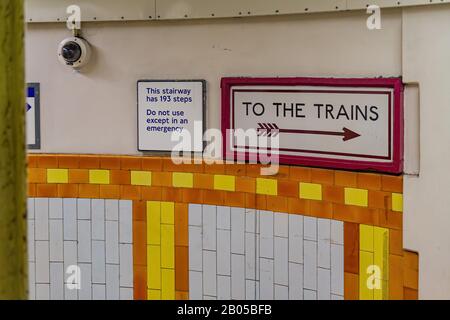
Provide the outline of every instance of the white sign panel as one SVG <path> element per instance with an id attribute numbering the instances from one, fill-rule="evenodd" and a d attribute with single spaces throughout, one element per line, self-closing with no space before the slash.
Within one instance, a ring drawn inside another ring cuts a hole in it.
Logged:
<path id="1" fill-rule="evenodd" d="M 191 137 L 190 150 L 182 149 L 185 151 L 202 152 L 203 148 L 204 115 L 205 99 L 205 80 L 188 80 L 178 81 L 156 80 L 140 80 L 137 84 L 138 106 L 138 149 L 141 151 L 171 151 L 180 142 L 172 139 L 173 132 L 182 133 L 184 138 L 187 131 Z"/>
<path id="2" fill-rule="evenodd" d="M 40 149 L 40 96 L 39 83 L 30 83 L 27 85 L 26 110 L 26 139 L 27 145 L 29 149 Z"/>

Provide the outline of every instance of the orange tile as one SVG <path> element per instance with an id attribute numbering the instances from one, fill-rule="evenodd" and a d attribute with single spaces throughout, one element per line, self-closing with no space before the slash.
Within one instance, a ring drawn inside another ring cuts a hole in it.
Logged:
<path id="1" fill-rule="evenodd" d="M 291 166 L 289 170 L 290 172 L 289 174 L 291 179 L 298 181 L 305 182 L 311 182 L 311 170 L 310 168 L 300 167 Z"/>
<path id="2" fill-rule="evenodd" d="M 394 255 L 399 255 L 399 256 L 403 255 L 403 252 L 402 231 L 400 230 L 389 229 L 389 253 L 393 254 Z"/>
<path id="3" fill-rule="evenodd" d="M 225 174 L 229 175 L 240 176 L 246 176 L 246 164 L 242 163 L 235 163 L 231 164 L 225 164 Z"/>
<path id="4" fill-rule="evenodd" d="M 100 166 L 100 158 L 99 156 L 83 155 L 79 157 L 79 168 L 82 169 L 98 169 Z"/>
<path id="5" fill-rule="evenodd" d="M 245 193 L 239 192 L 224 192 L 225 194 L 225 204 L 226 206 L 237 207 L 245 207 Z"/>
<path id="6" fill-rule="evenodd" d="M 344 271 L 347 273 L 351 273 L 358 274 L 359 272 L 359 224 L 346 222 L 344 224 Z"/>
<path id="7" fill-rule="evenodd" d="M 347 300 L 359 300 L 359 276 L 356 274 L 344 272 L 344 299 Z"/>
<path id="8" fill-rule="evenodd" d="M 85 169 L 69 169 L 68 180 L 69 184 L 76 183 L 89 183 L 89 170 Z"/>
<path id="9" fill-rule="evenodd" d="M 276 174 L 267 177 L 269 178 L 284 179 L 288 179 L 290 174 L 290 167 L 288 166 L 284 166 L 280 165 Z"/>
<path id="10" fill-rule="evenodd" d="M 120 186 L 118 185 L 100 185 L 100 198 L 111 199 L 120 199 Z"/>
<path id="11" fill-rule="evenodd" d="M 404 294 L 404 300 L 418 300 L 418 290 L 414 290 L 409 288 L 407 288 L 405 286 L 403 296 Z"/>
<path id="12" fill-rule="evenodd" d="M 170 172 L 152 172 L 152 186 L 157 186 L 172 187 L 172 173 Z"/>
<path id="13" fill-rule="evenodd" d="M 387 209 L 390 205 L 389 203 L 391 202 L 390 193 L 379 191 L 369 190 L 368 193 L 368 206 L 371 208 Z"/>
<path id="14" fill-rule="evenodd" d="M 266 206 L 267 210 L 269 210 L 277 212 L 288 212 L 288 199 L 287 197 L 277 196 L 273 196 L 267 195 L 266 198 Z"/>
<path id="15" fill-rule="evenodd" d="M 140 186 L 128 185 L 121 185 L 120 188 L 121 195 L 121 199 L 136 200 L 140 200 L 141 198 L 141 188 Z"/>
<path id="16" fill-rule="evenodd" d="M 298 198 L 299 192 L 299 184 L 297 181 L 283 180 L 279 180 L 278 183 L 278 195 L 281 196 Z"/>
<path id="17" fill-rule="evenodd" d="M 130 185 L 131 181 L 131 176 L 130 171 L 124 170 L 110 170 L 110 182 L 111 184 L 122 185 Z"/>
<path id="18" fill-rule="evenodd" d="M 383 175 L 382 178 L 382 190 L 391 192 L 402 193 L 403 191 L 403 177 L 401 176 L 395 176 Z"/>
<path id="19" fill-rule="evenodd" d="M 28 168 L 28 182 L 31 183 L 46 183 L 47 181 L 47 169 L 43 168 Z"/>
<path id="20" fill-rule="evenodd" d="M 288 212 L 293 214 L 308 215 L 310 214 L 311 202 L 310 200 L 297 199 L 293 198 L 288 198 Z"/>
<path id="21" fill-rule="evenodd" d="M 161 157 L 154 157 L 146 156 L 141 159 L 142 170 L 147 171 L 162 171 L 162 165 L 163 161 Z"/>
<path id="22" fill-rule="evenodd" d="M 193 187 L 197 189 L 213 189 L 214 185 L 214 175 L 210 174 L 195 173 L 193 176 Z"/>
<path id="23" fill-rule="evenodd" d="M 342 171 L 337 171 L 339 170 L 335 171 L 335 184 L 336 186 L 347 187 L 356 187 L 357 185 L 357 174 L 352 172 Z"/>
<path id="24" fill-rule="evenodd" d="M 183 202 L 183 190 L 184 188 L 183 188 L 161 187 L 162 192 L 161 195 L 161 200 L 164 201 L 179 202 Z"/>
<path id="25" fill-rule="evenodd" d="M 160 201 L 162 198 L 162 187 L 148 186 L 141 186 L 141 195 L 143 200 L 149 200 Z"/>
<path id="26" fill-rule="evenodd" d="M 321 169 L 312 168 L 311 171 L 311 182 L 316 183 L 332 185 L 334 184 L 334 172 L 333 170 Z"/>
<path id="27" fill-rule="evenodd" d="M 178 164 L 173 162 L 171 158 L 167 158 L 163 158 L 162 161 L 162 170 L 160 171 L 169 172 L 180 172 L 197 173 L 201 173 L 204 171 L 204 167 L 203 163 L 194 163 L 194 159 L 188 159 L 186 164 L 182 162 Z M 183 161 L 186 162 L 186 160 Z"/>
<path id="28" fill-rule="evenodd" d="M 333 208 L 332 203 L 330 203 L 323 201 L 317 201 L 314 200 L 310 201 L 310 211 L 309 215 L 313 216 L 314 217 L 322 218 L 331 219 L 333 215 Z"/>
<path id="29" fill-rule="evenodd" d="M 175 246 L 189 246 L 188 231 L 188 204 L 184 203 L 175 203 Z"/>
<path id="30" fill-rule="evenodd" d="M 374 224 L 374 220 L 377 213 L 376 209 L 371 209 L 363 207 L 342 205 L 343 204 L 333 204 L 333 219 L 348 222 L 372 225 Z"/>
<path id="31" fill-rule="evenodd" d="M 146 220 L 141 221 L 135 220 L 133 222 L 133 263 L 139 265 L 147 265 L 146 248 L 146 243 L 147 239 L 146 234 L 147 230 L 146 229 Z"/>
<path id="32" fill-rule="evenodd" d="M 58 159 L 56 155 L 39 155 L 37 159 L 38 167 L 43 168 L 58 168 Z"/>
<path id="33" fill-rule="evenodd" d="M 37 184 L 36 187 L 36 196 L 39 197 L 57 197 L 58 192 L 57 189 L 57 185 L 55 184 Z"/>
<path id="34" fill-rule="evenodd" d="M 344 189 L 343 187 L 327 185 L 322 186 L 323 197 L 323 201 L 342 204 L 344 203 Z"/>
<path id="35" fill-rule="evenodd" d="M 146 208 L 147 204 L 146 201 L 142 200 L 133 200 L 133 208 L 132 206 L 133 214 L 133 220 L 142 221 L 146 221 Z"/>
<path id="36" fill-rule="evenodd" d="M 58 197 L 65 198 L 78 198 L 78 184 L 58 184 L 57 188 L 58 190 Z"/>
<path id="37" fill-rule="evenodd" d="M 146 266 L 144 266 L 134 265 L 134 273 L 133 277 L 134 285 L 134 300 L 147 300 L 147 270 Z"/>
<path id="38" fill-rule="evenodd" d="M 176 291 L 175 294 L 175 299 L 178 300 L 189 300 L 189 292 L 185 291 Z"/>
<path id="39" fill-rule="evenodd" d="M 219 205 L 224 205 L 225 199 L 225 194 L 223 191 L 207 190 L 203 190 L 203 196 L 204 204 Z"/>
<path id="40" fill-rule="evenodd" d="M 395 255 L 389 255 L 389 300 L 403 300 L 403 274 L 402 257 Z"/>
<path id="41" fill-rule="evenodd" d="M 27 189 L 27 196 L 30 197 L 35 197 L 37 196 L 36 185 L 37 184 L 32 183 L 28 183 L 27 186 L 28 186 Z"/>
<path id="42" fill-rule="evenodd" d="M 30 168 L 37 168 L 38 166 L 38 157 L 34 155 L 30 154 L 28 154 L 27 157 L 27 167 Z"/>
<path id="43" fill-rule="evenodd" d="M 418 258 L 418 254 L 415 252 L 404 250 L 403 253 L 403 261 L 405 268 L 408 268 L 414 270 L 418 270 L 419 265 Z"/>
<path id="44" fill-rule="evenodd" d="M 256 194 L 246 193 L 245 194 L 245 207 L 251 209 L 255 209 L 256 207 Z"/>
<path id="45" fill-rule="evenodd" d="M 377 174 L 367 173 L 358 173 L 357 176 L 357 187 L 359 188 L 373 190 L 380 190 L 381 188 L 381 175 Z"/>
<path id="46" fill-rule="evenodd" d="M 247 164 L 246 169 L 246 175 L 250 177 L 260 177 L 261 175 L 261 169 L 263 166 L 259 164 L 251 163 L 252 164 Z"/>
<path id="47" fill-rule="evenodd" d="M 79 187 L 79 197 L 82 198 L 99 198 L 99 185 L 84 184 L 80 184 Z"/>
<path id="48" fill-rule="evenodd" d="M 410 288 L 411 289 L 418 290 L 418 271 L 405 267 L 403 269 L 404 287 Z"/>
<path id="49" fill-rule="evenodd" d="M 187 189 L 182 189 L 183 202 L 186 203 L 193 203 L 202 204 L 203 202 L 203 194 L 204 190 L 194 189 L 189 189 L 191 188 Z"/>
<path id="50" fill-rule="evenodd" d="M 255 193 L 256 187 L 256 182 L 255 178 L 249 177 L 238 177 L 240 176 L 236 177 L 236 182 L 235 184 L 236 192 Z"/>
<path id="51" fill-rule="evenodd" d="M 189 291 L 189 282 L 188 259 L 188 247 L 182 246 L 176 246 L 175 249 L 175 289 L 179 291 Z"/>
<path id="52" fill-rule="evenodd" d="M 115 169 L 120 169 L 120 158 L 116 156 L 101 156 L 100 159 L 100 168 L 103 169 L 110 169 L 108 170 Z"/>
<path id="53" fill-rule="evenodd" d="M 58 155 L 58 167 L 61 168 L 78 168 L 79 166 L 79 156 L 77 155 Z"/>
<path id="54" fill-rule="evenodd" d="M 266 210 L 267 208 L 267 204 L 266 195 L 264 195 L 256 194 L 255 205 L 256 209 L 261 210 Z"/>
<path id="55" fill-rule="evenodd" d="M 204 166 L 203 171 L 204 173 L 215 174 L 224 174 L 225 172 L 225 166 L 226 165 L 217 163 L 209 164 L 205 163 Z"/>
<path id="56" fill-rule="evenodd" d="M 121 164 L 121 169 L 124 170 L 141 170 L 142 168 L 141 157 L 122 157 L 120 158 Z"/>

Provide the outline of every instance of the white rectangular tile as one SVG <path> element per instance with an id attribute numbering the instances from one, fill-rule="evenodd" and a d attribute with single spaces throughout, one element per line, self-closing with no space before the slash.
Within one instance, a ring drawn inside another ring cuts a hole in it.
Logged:
<path id="1" fill-rule="evenodd" d="M 65 198 L 63 201 L 63 226 L 64 232 L 63 236 L 64 240 L 77 240 L 77 206 L 76 199 L 69 198 Z"/>
<path id="2" fill-rule="evenodd" d="M 59 219 L 52 219 L 49 221 L 50 227 L 50 261 L 63 262 L 64 257 L 63 252 L 63 220 Z"/>
<path id="3" fill-rule="evenodd" d="M 29 262 L 28 265 L 28 284 L 29 296 L 29 300 L 35 300 L 36 298 L 36 290 L 35 271 L 35 262 Z"/>
<path id="4" fill-rule="evenodd" d="M 297 263 L 303 263 L 303 216 L 294 214 L 290 214 L 289 217 L 289 261 Z"/>
<path id="5" fill-rule="evenodd" d="M 331 270 L 327 269 L 318 268 L 317 295 L 318 300 L 330 300 L 330 288 L 331 290 L 330 285 L 331 285 L 330 281 L 330 271 Z"/>
<path id="6" fill-rule="evenodd" d="M 231 298 L 231 277 L 229 276 L 224 276 L 218 275 L 217 278 L 217 298 L 220 300 L 230 300 Z"/>
<path id="7" fill-rule="evenodd" d="M 112 199 L 109 199 L 105 200 L 105 220 L 119 221 L 119 200 Z M 127 202 L 127 200 L 123 200 L 126 202 Z"/>
<path id="8" fill-rule="evenodd" d="M 78 261 L 81 262 L 88 263 L 92 261 L 91 254 L 91 220 L 78 220 Z"/>
<path id="9" fill-rule="evenodd" d="M 106 300 L 106 285 L 104 284 L 93 284 L 92 287 L 92 299 L 95 300 Z"/>
<path id="10" fill-rule="evenodd" d="M 312 290 L 304 289 L 303 296 L 304 296 L 304 300 L 317 300 L 317 292 Z"/>
<path id="11" fill-rule="evenodd" d="M 133 253 L 132 244 L 120 244 L 120 287 L 133 287 Z"/>
<path id="12" fill-rule="evenodd" d="M 288 300 L 289 298 L 289 290 L 287 286 L 286 286 L 275 284 L 274 287 L 274 299 L 277 300 Z"/>
<path id="13" fill-rule="evenodd" d="M 35 219 L 35 198 L 27 198 L 27 219 Z"/>
<path id="14" fill-rule="evenodd" d="M 334 244 L 339 244 L 343 245 L 344 243 L 344 224 L 342 221 L 332 220 L 331 221 L 331 243 Z"/>
<path id="15" fill-rule="evenodd" d="M 64 255 L 64 268 L 65 272 L 66 272 L 69 266 L 77 265 L 78 263 L 77 242 L 78 241 L 64 241 L 63 245 Z M 65 279 L 67 278 L 66 276 Z"/>
<path id="16" fill-rule="evenodd" d="M 344 300 L 344 297 L 339 295 L 336 295 L 332 294 L 331 296 L 331 300 Z"/>
<path id="17" fill-rule="evenodd" d="M 304 265 L 295 263 L 289 262 L 289 300 L 303 300 L 303 266 Z"/>
<path id="18" fill-rule="evenodd" d="M 35 220 L 29 219 L 27 221 L 27 237 L 28 261 L 35 261 Z"/>
<path id="19" fill-rule="evenodd" d="M 106 299 L 109 300 L 119 300 L 119 265 L 107 264 L 106 265 Z"/>
<path id="20" fill-rule="evenodd" d="M 105 240 L 105 211 L 104 200 L 97 199 L 93 199 L 91 204 L 92 224 L 92 239 L 95 240 Z"/>
<path id="21" fill-rule="evenodd" d="M 106 247 L 106 263 L 117 264 L 119 263 L 119 225 L 118 221 L 106 221 L 106 239 L 105 243 Z"/>
<path id="22" fill-rule="evenodd" d="M 216 212 L 216 206 L 204 205 L 202 213 L 203 217 L 202 218 L 203 230 L 202 228 L 203 234 L 203 249 L 210 250 L 216 250 L 216 231 L 217 227 Z"/>
<path id="23" fill-rule="evenodd" d="M 36 284 L 36 300 L 49 300 L 50 298 L 50 284 L 38 284 L 40 283 Z"/>
<path id="24" fill-rule="evenodd" d="M 53 300 L 63 300 L 64 298 L 64 266 L 62 262 L 51 262 L 50 265 L 50 299 Z"/>
<path id="25" fill-rule="evenodd" d="M 274 236 L 283 237 L 288 237 L 289 216 L 288 214 L 284 213 L 274 213 Z"/>
<path id="26" fill-rule="evenodd" d="M 245 235 L 245 278 L 248 279 L 252 280 L 256 280 L 256 261 L 257 257 L 256 252 L 257 247 L 256 246 L 256 241 L 257 235 L 254 233 L 250 233 L 246 232 Z"/>
<path id="27" fill-rule="evenodd" d="M 217 275 L 225 275 L 230 276 L 231 274 L 231 230 L 226 230 L 218 229 L 217 232 Z"/>
<path id="28" fill-rule="evenodd" d="M 121 287 L 120 290 L 120 300 L 132 300 L 134 299 L 134 295 L 133 288 Z"/>
<path id="29" fill-rule="evenodd" d="M 217 261 L 216 252 L 214 251 L 203 250 L 203 295 L 216 296 L 217 292 L 216 281 L 217 273 L 217 269 L 216 265 Z"/>
<path id="30" fill-rule="evenodd" d="M 93 240 L 92 243 L 92 283 L 105 283 L 105 272 L 106 268 L 105 263 L 105 241 L 97 240 Z"/>
<path id="31" fill-rule="evenodd" d="M 312 290 L 317 290 L 317 242 L 306 240 L 304 240 L 304 288 Z"/>
<path id="32" fill-rule="evenodd" d="M 241 208 L 231 208 L 231 252 L 238 254 L 244 254 L 245 250 L 245 209 Z"/>
<path id="33" fill-rule="evenodd" d="M 189 299 L 192 300 L 201 300 L 203 296 L 203 283 L 202 285 L 203 279 L 202 272 L 194 271 L 189 271 Z"/>
<path id="34" fill-rule="evenodd" d="M 202 253 L 202 231 L 201 227 L 195 226 L 189 226 L 189 270 L 198 271 L 202 271 L 202 265 L 203 267 L 202 258 L 203 254 Z"/>
<path id="35" fill-rule="evenodd" d="M 318 235 L 317 239 L 320 240 L 331 240 L 331 220 L 329 219 L 325 219 L 319 218 L 318 220 L 317 218 L 317 223 Z"/>
<path id="36" fill-rule="evenodd" d="M 255 286 L 256 287 L 255 290 L 255 300 L 260 300 L 260 282 L 258 281 L 256 281 Z"/>
<path id="37" fill-rule="evenodd" d="M 255 300 L 256 298 L 256 281 L 254 280 L 245 280 L 246 282 L 246 295 L 245 299 L 248 300 Z"/>
<path id="38" fill-rule="evenodd" d="M 36 198 L 35 201 L 35 240 L 49 240 L 49 218 L 48 198 Z"/>
<path id="39" fill-rule="evenodd" d="M 203 298 L 203 300 L 216 300 L 218 299 L 214 296 L 212 296 L 204 295 Z"/>
<path id="40" fill-rule="evenodd" d="M 81 275 L 80 283 L 81 287 L 79 291 L 79 300 L 92 300 L 92 265 L 89 263 L 79 263 L 79 264 Z"/>
<path id="41" fill-rule="evenodd" d="M 330 254 L 331 256 L 330 249 L 330 240 L 328 239 L 319 239 L 318 242 L 318 267 L 324 268 L 326 269 L 330 269 Z"/>
<path id="42" fill-rule="evenodd" d="M 202 205 L 196 204 L 189 204 L 189 208 L 188 221 L 189 226 L 201 226 L 202 224 Z"/>
<path id="43" fill-rule="evenodd" d="M 76 218 L 83 220 L 91 220 L 91 199 L 77 199 L 77 211 L 78 217 Z"/>
<path id="44" fill-rule="evenodd" d="M 120 210 L 119 211 L 119 242 L 123 243 L 132 244 L 132 202 L 129 200 L 120 200 L 119 205 Z"/>
<path id="45" fill-rule="evenodd" d="M 236 254 L 232 254 L 231 257 L 231 298 L 235 300 L 241 300 L 245 299 L 245 260 L 244 255 Z"/>
<path id="46" fill-rule="evenodd" d="M 288 239 L 281 237 L 274 237 L 274 282 L 275 284 L 287 286 L 288 284 Z"/>
<path id="47" fill-rule="evenodd" d="M 221 206 L 217 206 L 217 229 L 231 230 L 230 229 L 231 224 L 230 212 L 230 207 Z"/>
<path id="48" fill-rule="evenodd" d="M 245 211 L 245 232 L 253 233 L 257 233 L 256 224 L 257 218 L 256 220 L 257 211 L 254 209 L 250 209 L 246 208 Z"/>
<path id="49" fill-rule="evenodd" d="M 305 216 L 303 220 L 304 232 L 304 238 L 305 240 L 309 240 L 316 241 L 317 239 L 317 218 Z"/>
<path id="50" fill-rule="evenodd" d="M 49 241 L 36 241 L 35 243 L 36 249 L 35 247 L 36 259 L 36 273 L 35 277 L 36 283 L 50 283 L 49 276 L 50 272 L 49 259 Z"/>
<path id="51" fill-rule="evenodd" d="M 273 212 L 269 211 L 263 211 L 259 211 L 260 237 L 260 257 L 268 258 L 273 259 L 273 233 L 274 229 L 273 222 Z"/>
<path id="52" fill-rule="evenodd" d="M 343 245 L 332 244 L 331 247 L 331 293 L 334 294 L 344 296 L 344 249 Z"/>
<path id="53" fill-rule="evenodd" d="M 63 199 L 61 198 L 49 198 L 49 218 L 52 219 L 62 219 L 63 217 Z"/>
<path id="54" fill-rule="evenodd" d="M 64 286 L 64 299 L 67 300 L 78 300 L 78 297 L 79 291 L 76 287 L 72 287 L 66 284 Z"/>
<path id="55" fill-rule="evenodd" d="M 274 272 L 273 268 L 274 268 L 272 259 L 260 258 L 260 291 L 259 289 L 260 295 L 259 299 L 264 300 L 274 300 Z"/>

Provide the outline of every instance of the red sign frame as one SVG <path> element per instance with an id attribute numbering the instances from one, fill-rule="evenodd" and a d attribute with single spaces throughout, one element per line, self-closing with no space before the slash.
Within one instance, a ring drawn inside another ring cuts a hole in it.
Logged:
<path id="1" fill-rule="evenodd" d="M 221 109 L 222 115 L 221 129 L 224 140 L 223 147 L 223 155 L 224 159 L 236 159 L 237 152 L 231 150 L 227 136 L 227 130 L 231 129 L 230 127 L 231 107 L 231 94 L 233 86 L 289 86 L 352 87 L 360 89 L 369 88 L 382 88 L 393 89 L 394 95 L 393 99 L 394 103 L 393 108 L 393 133 L 392 161 L 388 162 L 378 162 L 374 160 L 367 161 L 323 158 L 311 156 L 300 156 L 284 154 L 282 149 L 280 149 L 279 160 L 279 164 L 297 165 L 328 168 L 351 170 L 382 172 L 396 174 L 400 174 L 403 170 L 404 139 L 403 138 L 403 86 L 401 78 L 292 78 L 241 78 L 233 77 L 231 78 L 222 78 L 221 84 L 222 96 L 222 105 Z M 240 154 L 239 159 L 248 159 L 252 151 L 248 151 L 244 154 Z"/>

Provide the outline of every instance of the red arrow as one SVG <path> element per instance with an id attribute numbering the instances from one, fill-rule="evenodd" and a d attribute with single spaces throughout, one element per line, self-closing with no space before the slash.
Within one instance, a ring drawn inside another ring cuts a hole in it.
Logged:
<path id="1" fill-rule="evenodd" d="M 279 129 L 277 125 L 273 123 L 258 123 L 259 128 L 257 128 L 258 134 L 262 135 L 275 136 L 279 133 L 288 133 L 305 134 L 322 135 L 341 136 L 343 137 L 343 141 L 347 141 L 351 140 L 360 136 L 361 135 L 345 127 L 340 132 L 326 131 L 307 130 L 291 129 Z"/>

